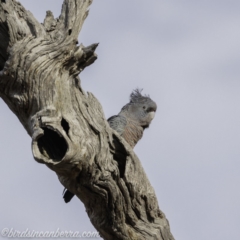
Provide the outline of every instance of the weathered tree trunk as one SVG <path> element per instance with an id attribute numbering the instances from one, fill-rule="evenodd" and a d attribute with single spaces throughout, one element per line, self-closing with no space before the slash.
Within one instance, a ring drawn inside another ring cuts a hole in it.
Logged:
<path id="1" fill-rule="evenodd" d="M 43 24 L 38 23 L 31 13 L 25 10 L 23 6 L 14 0 L 0 0 L 0 96 L 16 115 L 32 139 L 32 149 L 35 160 L 45 164 L 57 174 L 61 183 L 78 197 L 84 204 L 89 217 L 92 223 L 105 240 L 122 239 L 127 240 L 132 239 L 141 240 L 150 239 L 173 240 L 167 219 L 164 214 L 160 211 L 154 190 L 150 184 L 139 160 L 129 145 L 113 130 L 109 126 L 104 116 L 101 105 L 91 93 L 86 94 L 81 88 L 78 76 L 83 69 L 94 62 L 97 57 L 95 51 L 97 44 L 86 47 L 82 45 L 78 46 L 77 38 L 83 23 L 88 14 L 88 8 L 92 0 L 64 0 L 61 15 L 56 20 L 49 10 Z"/>

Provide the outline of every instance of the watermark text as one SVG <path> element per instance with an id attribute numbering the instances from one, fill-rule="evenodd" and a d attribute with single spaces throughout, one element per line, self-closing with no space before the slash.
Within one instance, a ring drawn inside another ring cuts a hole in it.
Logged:
<path id="1" fill-rule="evenodd" d="M 5 228 L 1 230 L 1 236 L 7 238 L 53 238 L 100 238 L 100 236 L 98 232 L 84 231 L 85 232 L 73 231 L 63 231 L 58 228 L 56 231 L 39 231 L 31 230 L 27 229 L 23 231 L 19 231 L 12 228 Z"/>

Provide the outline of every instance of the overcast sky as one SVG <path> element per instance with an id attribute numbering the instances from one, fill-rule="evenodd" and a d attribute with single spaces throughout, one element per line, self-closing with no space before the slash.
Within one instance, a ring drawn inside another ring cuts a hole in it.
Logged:
<path id="1" fill-rule="evenodd" d="M 158 105 L 156 116 L 149 129 L 145 131 L 144 136 L 135 149 L 156 192 L 161 210 L 165 213 L 170 223 L 171 230 L 176 240 L 240 240 L 240 234 L 240 113 L 240 13 L 240 0 L 212 0 L 193 1 L 187 0 L 169 1 L 157 0 L 146 1 L 126 0 L 118 1 L 94 0 L 78 41 L 86 45 L 99 42 L 100 44 L 97 50 L 98 60 L 80 75 L 83 88 L 96 96 L 102 104 L 106 118 L 118 113 L 123 105 L 127 103 L 132 90 L 137 87 L 144 88 L 143 92 L 150 95 Z M 0 231 L 5 227 L 24 230 L 53 231 L 59 228 L 64 231 L 94 231 L 81 202 L 76 197 L 68 204 L 64 203 L 62 197 L 63 189 L 54 172 L 34 161 L 31 151 L 31 140 L 16 117 L 11 112 L 0 98 L 0 150 L 1 154 L 0 173 L 0 187 L 1 191 L 0 206 Z M 30 10 L 40 22 L 43 22 L 46 10 L 51 10 L 57 18 L 60 13 L 62 0 L 20 0 L 26 9 Z"/>

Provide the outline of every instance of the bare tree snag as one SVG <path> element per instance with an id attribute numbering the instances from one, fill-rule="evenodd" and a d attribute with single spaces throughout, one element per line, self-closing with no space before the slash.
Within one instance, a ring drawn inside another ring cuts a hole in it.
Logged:
<path id="1" fill-rule="evenodd" d="M 64 0 L 61 15 L 55 20 L 52 13 L 48 11 L 43 24 L 38 23 L 34 16 L 15 0 L 1 0 L 0 5 L 0 96 L 16 115 L 32 139 L 32 149 L 35 160 L 46 165 L 56 173 L 62 185 L 75 194 L 84 204 L 90 220 L 103 238 L 107 240 L 127 240 L 131 239 L 140 240 L 152 239 L 173 240 L 167 219 L 159 208 L 155 193 L 137 157 L 130 146 L 113 130 L 108 125 L 99 102 L 91 93 L 86 93 L 82 90 L 78 76 L 84 68 L 93 63 L 97 57 L 95 51 L 97 44 L 86 47 L 79 45 L 77 39 L 83 23 L 88 14 L 88 8 L 92 0 Z"/>

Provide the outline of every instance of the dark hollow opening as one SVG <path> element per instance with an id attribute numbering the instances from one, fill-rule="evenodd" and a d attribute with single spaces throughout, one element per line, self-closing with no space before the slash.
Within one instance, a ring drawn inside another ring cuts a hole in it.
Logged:
<path id="1" fill-rule="evenodd" d="M 123 145 L 118 140 L 114 135 L 113 139 L 113 143 L 115 148 L 115 153 L 113 155 L 113 159 L 118 163 L 118 167 L 120 175 L 121 178 L 125 177 L 124 176 L 126 165 L 127 157 L 127 153 Z"/>
<path id="2" fill-rule="evenodd" d="M 59 134 L 52 130 L 47 128 L 42 128 L 44 131 L 44 135 L 38 139 L 38 146 L 41 153 L 43 155 L 48 158 L 52 159 L 54 161 L 58 162 L 62 160 L 66 153 L 68 148 L 67 144 L 64 138 L 59 136 Z"/>
<path id="3" fill-rule="evenodd" d="M 3 33 L 3 35 L 6 37 L 1 37 L 1 41 L 0 48 L 1 52 L 0 57 L 0 72 L 3 69 L 8 58 L 8 54 L 7 49 L 9 45 L 10 41 L 9 33 L 9 29 L 6 21 L 0 23 L 0 28 Z M 9 14 L 8 13 L 5 9 L 4 12 L 5 14 Z M 2 3 L 6 1 L 2 0 L 1 0 Z"/>
<path id="4" fill-rule="evenodd" d="M 70 128 L 68 122 L 63 118 L 62 117 L 61 125 L 64 130 L 67 134 L 68 135 L 69 134 L 69 130 Z"/>
<path id="5" fill-rule="evenodd" d="M 71 35 L 72 31 L 72 29 L 69 29 L 68 34 Z"/>

